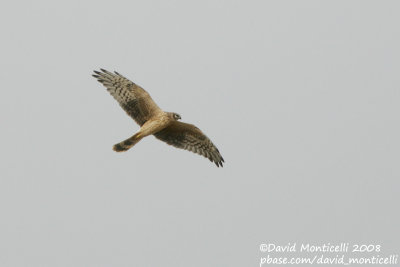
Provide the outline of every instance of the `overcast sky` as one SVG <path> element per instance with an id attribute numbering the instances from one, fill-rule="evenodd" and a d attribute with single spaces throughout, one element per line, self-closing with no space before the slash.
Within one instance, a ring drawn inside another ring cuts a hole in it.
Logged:
<path id="1" fill-rule="evenodd" d="M 101 266 L 259 266 L 261 243 L 325 243 L 378 244 L 382 246 L 381 256 L 400 252 L 399 208 L 400 108 L 400 3 L 395 1 L 63 1 L 5 1 L 0 11 L 0 81 L 1 164 L 0 173 L 0 266 L 96 267 Z M 92 71 L 100 68 L 117 71 L 146 89 L 162 109 L 179 113 L 183 121 L 195 124 L 216 144 L 225 160 L 224 168 L 218 168 L 201 156 L 169 146 L 152 137 L 147 137 L 126 153 L 115 154 L 111 146 L 129 137 L 140 128 L 92 76 Z"/>

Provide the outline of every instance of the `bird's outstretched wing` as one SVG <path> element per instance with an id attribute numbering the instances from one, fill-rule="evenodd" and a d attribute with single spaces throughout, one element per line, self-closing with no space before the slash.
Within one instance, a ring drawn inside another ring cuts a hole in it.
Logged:
<path id="1" fill-rule="evenodd" d="M 142 88 L 120 74 L 116 72 L 112 73 L 101 68 L 101 72 L 97 71 L 92 76 L 105 86 L 112 96 L 117 100 L 120 105 L 127 113 L 130 116 L 141 126 L 148 120 L 159 112 L 162 111 L 152 99 L 150 95 Z"/>
<path id="2" fill-rule="evenodd" d="M 223 166 L 224 159 L 222 157 L 217 148 L 205 134 L 199 129 L 194 125 L 176 121 L 174 121 L 168 126 L 162 130 L 154 134 L 155 137 L 165 142 L 170 145 L 174 146 L 178 148 L 185 149 L 201 155 L 207 158 L 218 166 Z"/>

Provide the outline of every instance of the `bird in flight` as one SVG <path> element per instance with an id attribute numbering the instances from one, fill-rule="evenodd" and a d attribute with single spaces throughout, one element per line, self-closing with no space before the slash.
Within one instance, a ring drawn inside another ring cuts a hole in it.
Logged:
<path id="1" fill-rule="evenodd" d="M 182 118 L 179 114 L 172 112 L 166 112 L 159 108 L 147 91 L 123 76 L 117 72 L 112 73 L 103 69 L 99 69 L 102 71 L 94 71 L 93 76 L 106 87 L 110 94 L 114 97 L 129 116 L 133 118 L 136 122 L 141 127 L 139 131 L 129 138 L 113 146 L 113 150 L 117 152 L 127 151 L 146 136 L 153 135 L 158 139 L 168 144 L 178 148 L 188 150 L 203 156 L 215 163 L 217 167 L 223 166 L 224 159 L 217 148 L 205 134 L 198 128 L 194 125 L 177 121 Z"/>

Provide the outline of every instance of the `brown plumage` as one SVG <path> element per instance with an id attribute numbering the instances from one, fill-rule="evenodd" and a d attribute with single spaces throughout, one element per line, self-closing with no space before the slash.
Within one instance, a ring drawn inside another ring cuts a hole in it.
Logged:
<path id="1" fill-rule="evenodd" d="M 224 160 L 216 147 L 204 133 L 194 125 L 177 121 L 182 118 L 177 113 L 169 112 L 165 112 L 159 108 L 148 93 L 142 88 L 118 73 L 114 73 L 101 69 L 101 72 L 95 71 L 94 77 L 105 86 L 110 93 L 118 102 L 125 111 L 131 117 L 141 126 L 140 130 L 131 137 L 113 146 L 113 149 L 118 152 L 126 151 L 133 146 L 143 138 L 149 135 L 153 135 L 160 140 L 175 147 L 188 150 L 203 156 L 207 158 L 218 166 L 223 166 Z"/>

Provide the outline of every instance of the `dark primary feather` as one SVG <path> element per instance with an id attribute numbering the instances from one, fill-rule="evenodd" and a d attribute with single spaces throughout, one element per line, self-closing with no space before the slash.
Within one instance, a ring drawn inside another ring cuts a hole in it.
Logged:
<path id="1" fill-rule="evenodd" d="M 218 167 L 223 165 L 224 160 L 221 155 L 217 148 L 206 135 L 205 135 L 194 125 L 176 121 L 175 121 L 164 129 L 154 134 L 155 137 L 165 142 L 170 145 L 183 149 L 188 150 L 203 156 L 207 158 L 211 161 L 215 163 Z"/>
<path id="2" fill-rule="evenodd" d="M 117 100 L 120 105 L 127 113 L 130 116 L 141 126 L 150 118 L 155 114 L 160 111 L 160 109 L 147 92 L 142 88 L 126 78 L 117 72 L 113 73 L 103 69 L 100 71 L 94 71 L 95 74 L 91 75 L 94 77 L 101 83 L 105 86 L 112 96 Z"/>

